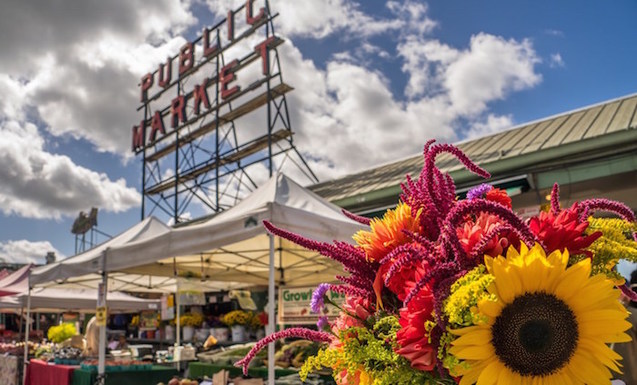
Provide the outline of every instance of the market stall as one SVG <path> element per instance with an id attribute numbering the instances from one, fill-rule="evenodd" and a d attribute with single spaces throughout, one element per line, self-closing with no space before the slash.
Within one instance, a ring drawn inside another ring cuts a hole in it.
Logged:
<path id="1" fill-rule="evenodd" d="M 364 227 L 345 217 L 339 208 L 327 202 L 282 174 L 278 174 L 234 207 L 207 220 L 170 230 L 163 230 L 152 236 L 149 232 L 143 232 L 143 236 L 105 247 L 98 247 L 91 255 L 82 254 L 33 271 L 31 283 L 36 285 L 54 281 L 64 282 L 84 279 L 98 271 L 104 283 L 108 282 L 107 275 L 116 274 L 162 277 L 190 276 L 205 281 L 230 282 L 242 282 L 254 285 L 268 285 L 269 323 L 271 333 L 274 325 L 274 296 L 275 284 L 292 286 L 309 285 L 333 281 L 335 275 L 343 274 L 340 265 L 313 252 L 267 234 L 261 222 L 268 220 L 278 226 L 324 241 L 340 240 L 349 241 L 352 234 Z M 274 361 L 270 359 L 269 378 L 274 379 Z M 149 218 L 141 224 L 149 224 Z M 269 353 L 274 358 L 273 348 Z"/>
<path id="2" fill-rule="evenodd" d="M 74 371 L 77 366 L 65 365 L 50 365 L 46 362 L 38 360 L 31 360 L 30 364 L 27 367 L 25 385 L 67 385 L 71 383 Z"/>
<path id="3" fill-rule="evenodd" d="M 149 369 L 142 372 L 138 369 L 132 368 L 121 369 L 116 371 L 109 372 L 105 380 L 104 385 L 156 385 L 161 382 L 165 383 L 173 377 L 179 374 L 177 368 L 159 366 L 155 365 Z M 79 368 L 74 371 L 72 377 L 72 381 L 68 384 L 75 385 L 91 385 L 95 384 L 98 375 L 97 371 Z"/>

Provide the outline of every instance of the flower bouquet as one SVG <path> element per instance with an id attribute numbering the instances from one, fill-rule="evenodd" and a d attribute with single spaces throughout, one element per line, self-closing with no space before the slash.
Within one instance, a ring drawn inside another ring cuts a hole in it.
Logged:
<path id="1" fill-rule="evenodd" d="M 319 321 L 319 331 L 300 328 L 287 329 L 266 337 L 238 364 L 245 369 L 258 350 L 277 339 L 293 336 L 323 342 L 325 346 L 301 368 L 301 377 L 325 367 L 331 368 L 337 384 L 548 384 L 610 384 L 613 373 L 621 370 L 620 357 L 607 345 L 629 341 L 627 312 L 619 301 L 620 291 L 635 298 L 614 268 L 619 259 L 637 261 L 636 223 L 634 213 L 623 204 L 603 199 L 589 199 L 567 207 L 560 207 L 558 185 L 553 187 L 550 210 L 525 222 L 512 211 L 511 200 L 504 191 L 485 184 L 468 191 L 466 199 L 457 200 L 453 180 L 435 167 L 435 158 L 442 153 L 450 153 L 472 172 L 488 179 L 490 175 L 454 146 L 430 141 L 425 145 L 423 170 L 417 181 L 407 177 L 399 205 L 380 218 L 370 220 L 344 211 L 347 216 L 371 227 L 354 235 L 357 245 L 340 242 L 331 244 L 314 241 L 264 223 L 270 232 L 340 262 L 349 275 L 336 277 L 343 284 L 321 284 L 314 294 L 312 305 L 317 312 L 328 299 L 327 290 L 345 293 L 346 300 L 337 319 L 330 324 L 325 318 Z M 613 213 L 618 218 L 598 218 L 591 215 L 598 210 Z"/>

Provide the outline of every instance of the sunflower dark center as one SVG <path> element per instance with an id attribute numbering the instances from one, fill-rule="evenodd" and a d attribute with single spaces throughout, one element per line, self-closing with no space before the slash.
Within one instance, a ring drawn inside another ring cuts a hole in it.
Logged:
<path id="1" fill-rule="evenodd" d="M 576 319 L 572 311 L 567 304 L 553 295 L 541 292 L 524 294 L 515 298 L 513 302 L 505 307 L 495 321 L 492 327 L 492 342 L 497 356 L 507 367 L 523 376 L 538 376 L 551 374 L 563 367 L 571 358 L 577 345 L 578 335 L 578 329 Z"/>

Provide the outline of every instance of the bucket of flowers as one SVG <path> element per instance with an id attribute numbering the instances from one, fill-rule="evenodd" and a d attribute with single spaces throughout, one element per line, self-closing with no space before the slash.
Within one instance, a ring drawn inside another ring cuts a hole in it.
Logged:
<path id="1" fill-rule="evenodd" d="M 195 329 L 201 326 L 204 320 L 204 319 L 202 314 L 193 312 L 194 313 L 186 313 L 180 316 L 180 324 L 183 329 L 183 339 L 186 341 L 191 341 L 194 336 Z"/>
<path id="2" fill-rule="evenodd" d="M 234 310 L 224 315 L 223 322 L 231 328 L 231 337 L 233 342 L 242 342 L 246 340 L 246 327 L 249 323 L 252 318 L 251 313 L 241 310 Z"/>
<path id="3" fill-rule="evenodd" d="M 587 199 L 564 208 L 560 203 L 558 184 L 553 186 L 550 209 L 526 221 L 517 216 L 505 191 L 484 184 L 470 190 L 465 199 L 457 199 L 453 179 L 435 166 L 436 157 L 444 152 L 453 155 L 470 171 L 485 178 L 491 176 L 454 146 L 430 141 L 425 145 L 423 169 L 418 179 L 406 178 L 398 207 L 386 212 L 382 218 L 369 219 L 343 211 L 346 216 L 370 227 L 354 235 L 355 245 L 343 242 L 333 244 L 314 241 L 264 222 L 268 231 L 342 263 L 349 276 L 339 277 L 343 284 L 321 284 L 314 293 L 312 305 L 314 311 L 320 310 L 329 298 L 325 294 L 328 290 L 345 293 L 346 300 L 336 321 L 319 320 L 319 331 L 293 327 L 262 339 L 237 365 L 245 369 L 257 351 L 279 338 L 298 337 L 323 343 L 323 347 L 302 366 L 300 374 L 303 380 L 310 372 L 330 367 L 337 384 L 501 384 L 610 384 L 614 374 L 621 371 L 620 357 L 608 345 L 629 341 L 627 311 L 618 300 L 622 292 L 633 300 L 637 299 L 614 267 L 621 258 L 637 262 L 637 225 L 633 211 L 623 204 L 605 199 Z M 612 214 L 612 218 L 592 215 L 601 211 Z"/>

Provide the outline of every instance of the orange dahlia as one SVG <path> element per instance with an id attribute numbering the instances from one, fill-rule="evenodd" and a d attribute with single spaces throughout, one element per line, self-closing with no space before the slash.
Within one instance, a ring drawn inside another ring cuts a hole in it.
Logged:
<path id="1" fill-rule="evenodd" d="M 395 209 L 387 211 L 382 219 L 376 218 L 372 219 L 370 223 L 371 231 L 360 231 L 354 235 L 354 239 L 357 243 L 365 252 L 367 259 L 373 261 L 379 261 L 391 251 L 398 246 L 410 242 L 411 240 L 404 230 L 415 233 L 419 231 L 419 220 L 420 212 L 413 218 L 411 208 L 406 204 L 401 202 Z"/>

